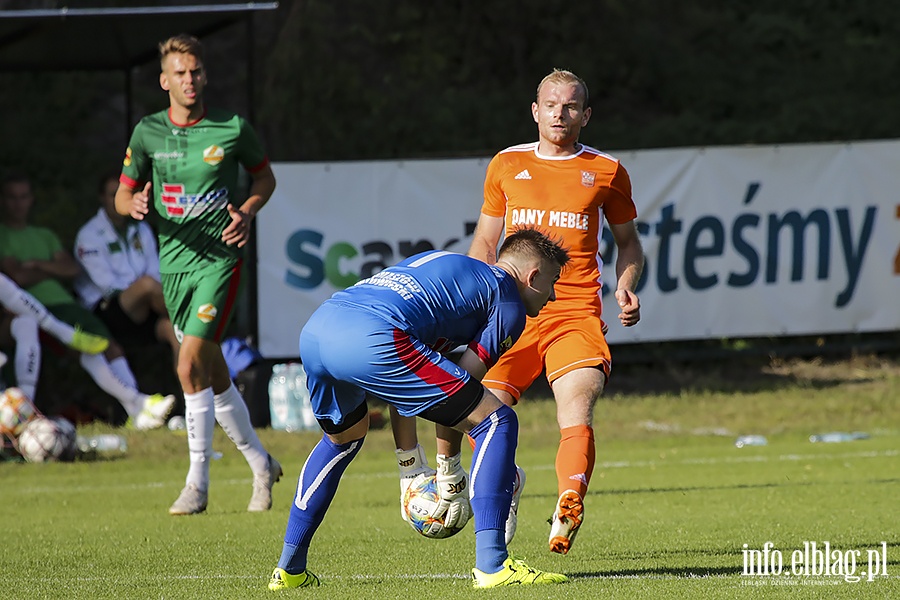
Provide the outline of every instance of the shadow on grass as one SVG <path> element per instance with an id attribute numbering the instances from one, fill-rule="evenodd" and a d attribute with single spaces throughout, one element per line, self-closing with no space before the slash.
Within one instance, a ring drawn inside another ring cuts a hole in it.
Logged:
<path id="1" fill-rule="evenodd" d="M 863 481 L 841 480 L 800 482 L 790 481 L 775 483 L 743 484 L 735 484 L 723 486 L 706 486 L 640 489 L 628 490 L 599 490 L 596 494 L 631 494 L 649 492 L 681 492 L 733 490 L 802 487 L 859 485 L 860 483 L 873 484 L 892 484 L 898 482 L 894 477 L 885 479 L 871 479 Z"/>
<path id="2" fill-rule="evenodd" d="M 813 390 L 824 390 L 847 384 L 859 385 L 876 381 L 886 372 L 897 372 L 897 349 L 896 333 L 891 333 L 867 344 L 853 336 L 802 339 L 774 338 L 750 340 L 708 340 L 651 344 L 615 345 L 611 347 L 614 367 L 605 395 L 609 397 L 646 394 L 676 394 L 684 392 L 765 392 L 800 386 Z M 540 376 L 526 395 L 544 398 L 553 397 L 545 378 Z"/>
<path id="3" fill-rule="evenodd" d="M 591 490 L 587 492 L 587 496 L 607 496 L 664 493 L 687 493 L 716 491 L 762 489 L 798 487 L 827 486 L 856 485 L 861 483 L 876 484 L 892 484 L 897 483 L 897 478 L 887 478 L 883 479 L 869 479 L 864 482 L 856 481 L 819 481 L 799 482 L 791 481 L 775 483 L 736 484 L 717 486 L 694 486 L 658 487 L 627 489 L 613 489 Z M 556 499 L 556 495 L 546 494 L 531 494 L 524 492 L 522 497 L 547 498 Z"/>
<path id="4" fill-rule="evenodd" d="M 687 364 L 665 361 L 651 368 L 639 365 L 618 367 L 610 381 L 608 395 L 612 397 L 620 395 L 696 392 L 758 392 L 775 391 L 791 387 L 802 386 L 812 391 L 821 391 L 848 384 L 848 380 L 837 376 L 818 376 L 814 378 L 789 372 L 774 372 L 768 362 L 746 361 L 736 361 L 728 363 Z M 873 382 L 873 378 L 853 378 L 853 384 Z"/>
<path id="5" fill-rule="evenodd" d="M 75 460 L 72 462 L 116 462 L 128 458 L 127 452 L 105 452 L 93 451 L 83 452 L 79 451 L 76 456 Z"/>
<path id="6" fill-rule="evenodd" d="M 768 361 L 733 361 L 724 363 L 690 364 L 663 360 L 653 365 L 616 365 L 603 396 L 612 399 L 636 395 L 679 394 L 688 392 L 733 393 L 771 392 L 798 386 L 814 391 L 825 390 L 848 384 L 859 385 L 878 381 L 871 377 L 842 377 L 840 367 L 824 368 L 813 376 L 808 373 L 794 373 L 788 368 L 773 369 Z M 545 376 L 540 376 L 524 394 L 524 398 L 532 400 L 549 400 L 554 396 Z"/>
<path id="7" fill-rule="evenodd" d="M 691 567 L 673 568 L 658 567 L 654 568 L 634 569 L 622 569 L 606 571 L 580 572 L 566 573 L 573 578 L 643 578 L 656 576 L 661 578 L 670 577 L 690 579 L 697 578 L 727 576 L 739 576 L 742 572 L 741 567 Z"/>

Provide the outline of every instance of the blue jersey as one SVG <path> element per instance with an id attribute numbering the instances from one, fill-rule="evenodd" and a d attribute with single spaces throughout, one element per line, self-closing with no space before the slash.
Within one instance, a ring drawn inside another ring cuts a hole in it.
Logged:
<path id="1" fill-rule="evenodd" d="M 504 270 L 464 255 L 442 251 L 429 251 L 412 256 L 345 290 L 335 293 L 329 301 L 353 305 L 379 316 L 438 352 L 445 352 L 466 344 L 490 367 L 518 338 L 524 329 L 526 318 L 525 310 L 513 278 Z"/>
<path id="2" fill-rule="evenodd" d="M 503 270 L 467 256 L 440 251 L 417 254 L 345 290 L 336 293 L 313 313 L 301 332 L 299 347 L 316 418 L 339 424 L 363 404 L 367 393 L 394 405 L 403 416 L 422 415 L 451 426 L 471 411 L 482 396 L 481 386 L 474 387 L 471 376 L 443 354 L 465 344 L 489 367 L 518 339 L 525 327 L 526 312 L 513 277 Z"/>

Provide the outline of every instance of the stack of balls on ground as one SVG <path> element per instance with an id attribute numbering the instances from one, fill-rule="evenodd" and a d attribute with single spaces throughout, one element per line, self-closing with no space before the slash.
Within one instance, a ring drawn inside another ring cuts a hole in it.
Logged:
<path id="1" fill-rule="evenodd" d="M 47 417 L 41 414 L 34 405 L 18 388 L 12 387 L 0 392 L 0 436 L 9 441 L 17 452 L 28 462 L 73 461 L 76 453 L 76 434 L 74 425 L 63 417 Z"/>

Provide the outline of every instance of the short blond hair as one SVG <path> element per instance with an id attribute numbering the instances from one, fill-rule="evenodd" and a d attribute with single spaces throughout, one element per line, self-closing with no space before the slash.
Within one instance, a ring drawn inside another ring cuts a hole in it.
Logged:
<path id="1" fill-rule="evenodd" d="M 203 48 L 202 44 L 196 37 L 186 34 L 181 34 L 173 36 L 158 45 L 161 68 L 165 67 L 165 60 L 168 55 L 176 53 L 194 55 L 202 64 L 203 60 Z"/>
<path id="2" fill-rule="evenodd" d="M 579 87 L 582 94 L 582 109 L 588 108 L 590 100 L 588 88 L 585 81 L 570 71 L 556 68 L 553 71 L 542 79 L 537 88 L 536 95 L 536 102 L 539 102 L 539 98 L 540 92 L 545 83 L 562 84 L 571 84 Z"/>

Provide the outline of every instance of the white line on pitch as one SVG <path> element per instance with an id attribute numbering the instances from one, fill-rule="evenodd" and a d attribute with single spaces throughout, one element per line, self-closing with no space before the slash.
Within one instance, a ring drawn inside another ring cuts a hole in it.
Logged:
<path id="1" fill-rule="evenodd" d="M 740 574 L 708 573 L 696 573 L 686 572 L 681 574 L 667 573 L 596 574 L 571 576 L 573 581 L 586 580 L 685 580 L 712 579 L 732 579 L 745 580 Z M 373 574 L 335 574 L 318 572 L 320 578 L 326 581 L 354 580 L 373 581 L 401 580 L 408 581 L 421 580 L 425 581 L 438 580 L 469 580 L 471 575 L 456 573 L 417 573 Z M 263 574 L 250 575 L 246 574 L 220 574 L 204 575 L 190 574 L 180 575 L 170 575 L 140 576 L 141 581 L 226 580 L 259 580 L 263 585 L 269 578 Z M 792 580 L 798 583 L 818 581 L 839 584 L 845 583 L 839 576 L 835 579 L 820 577 Z M 109 579 L 105 577 L 78 577 L 74 580 L 86 582 L 95 581 L 105 581 Z M 879 576 L 878 581 L 900 579 L 898 575 Z M 777 583 L 776 578 L 772 578 L 772 584 Z"/>
<path id="2" fill-rule="evenodd" d="M 894 457 L 900 455 L 900 450 L 886 450 L 882 451 L 866 451 L 830 454 L 826 453 L 808 454 L 785 454 L 774 456 L 759 455 L 706 458 L 691 458 L 667 460 L 627 461 L 609 461 L 596 464 L 596 469 L 654 468 L 673 465 L 706 465 L 773 462 L 823 460 L 863 459 Z M 93 492 L 99 489 L 130 489 L 134 490 L 169 487 L 176 488 L 182 484 L 182 480 L 163 482 L 147 482 L 127 484 L 119 483 L 72 486 L 39 486 L 19 488 L 16 494 L 53 493 L 63 491 L 67 493 L 86 492 Z M 392 470 L 388 472 L 348 473 L 343 477 L 347 479 L 368 479 L 397 478 L 397 472 Z M 251 482 L 251 478 L 233 478 L 215 481 L 215 486 L 245 485 Z M 534 470 L 552 470 L 556 467 L 551 464 L 528 466 Z M 288 481 L 293 485 L 294 478 L 289 476 Z"/>

